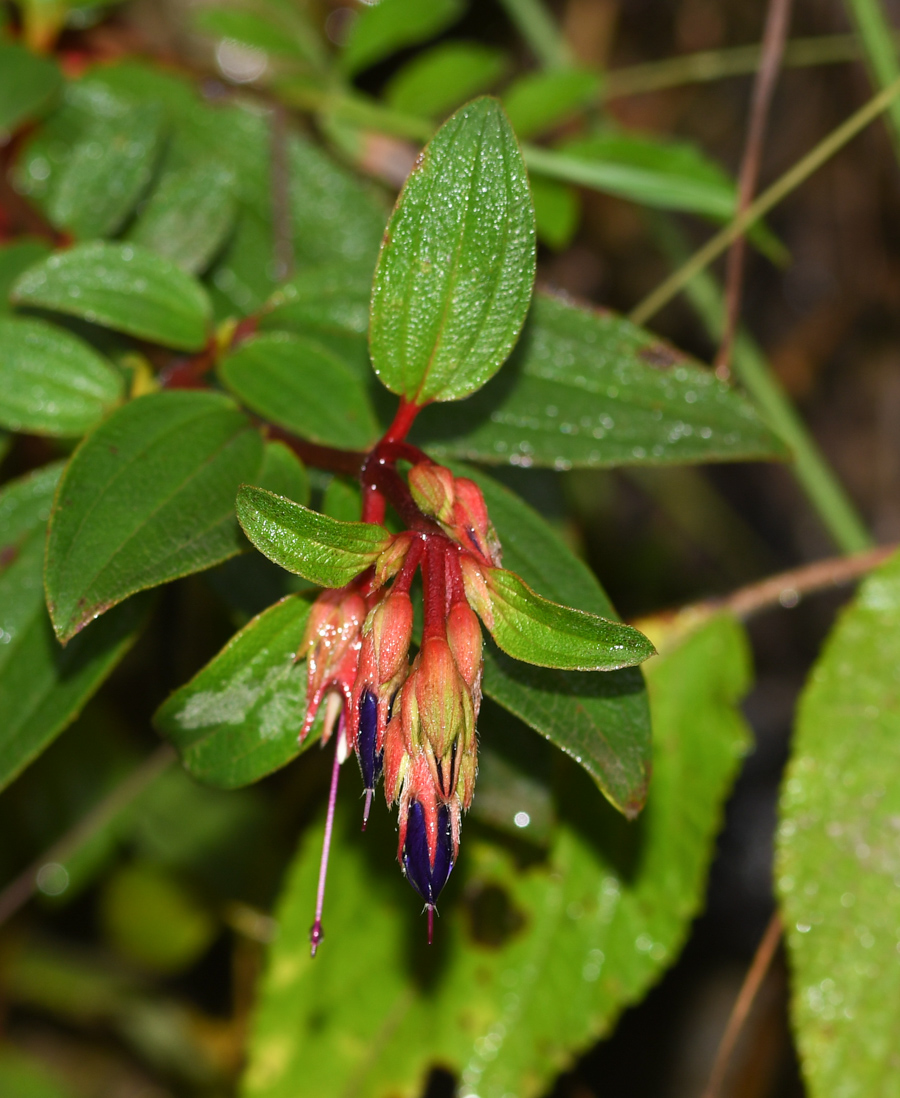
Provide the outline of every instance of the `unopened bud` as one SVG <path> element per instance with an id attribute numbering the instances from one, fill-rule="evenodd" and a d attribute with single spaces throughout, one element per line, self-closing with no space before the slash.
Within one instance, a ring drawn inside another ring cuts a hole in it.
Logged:
<path id="1" fill-rule="evenodd" d="M 375 680 L 379 685 L 390 682 L 405 668 L 412 635 L 414 614 L 412 602 L 407 592 L 392 590 L 371 612 L 364 625 L 364 642 L 371 639 L 374 660 Z"/>
<path id="2" fill-rule="evenodd" d="M 499 567 L 501 560 L 501 548 L 498 536 L 489 516 L 482 492 L 474 482 L 467 478 L 456 478 L 455 483 L 455 500 L 452 518 L 449 524 L 454 528 L 453 533 L 457 541 L 474 549 L 488 561 Z"/>
<path id="3" fill-rule="evenodd" d="M 466 601 L 460 601 L 451 606 L 447 621 L 447 637 L 450 648 L 460 673 L 471 691 L 480 688 L 482 665 L 482 640 L 481 627 L 475 614 Z"/>
<path id="4" fill-rule="evenodd" d="M 300 735 L 301 742 L 308 733 L 320 704 L 327 693 L 336 689 L 348 703 L 356 676 L 362 628 L 366 612 L 365 600 L 355 591 L 340 589 L 322 592 L 311 609 L 304 640 L 297 658 L 307 657 L 307 709 Z"/>
<path id="5" fill-rule="evenodd" d="M 469 604 L 477 613 L 489 630 L 494 627 L 493 605 L 485 570 L 472 558 L 462 554 L 460 562 L 466 597 Z"/>
<path id="6" fill-rule="evenodd" d="M 454 477 L 450 470 L 445 467 L 429 462 L 423 462 L 413 467 L 410 471 L 408 477 L 409 488 L 416 504 L 423 513 L 443 524 L 451 523 L 453 515 L 455 498 Z"/>

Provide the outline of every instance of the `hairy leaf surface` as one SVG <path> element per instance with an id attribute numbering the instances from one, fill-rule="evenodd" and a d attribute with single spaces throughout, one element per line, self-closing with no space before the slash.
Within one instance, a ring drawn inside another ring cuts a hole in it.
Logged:
<path id="1" fill-rule="evenodd" d="M 781 795 L 776 874 L 793 977 L 791 1014 L 810 1098 L 887 1096 L 898 1094 L 897 1040 L 900 994 L 900 842 L 900 753 L 900 559 L 896 555 L 864 581 L 855 601 L 840 617 L 808 681 L 800 705 L 792 752 Z"/>
<path id="2" fill-rule="evenodd" d="M 0 319 L 0 425 L 15 431 L 64 436 L 79 436 L 92 427 L 122 399 L 124 385 L 121 375 L 87 343 L 61 328 L 38 320 L 14 318 Z"/>
<path id="3" fill-rule="evenodd" d="M 386 230 L 373 284 L 370 347 L 374 370 L 391 391 L 416 402 L 456 400 L 480 388 L 503 364 L 516 342 L 528 309 L 534 274 L 534 218 L 524 165 L 512 130 L 498 101 L 484 96 L 460 109 L 445 123 L 425 149 L 406 182 Z"/>
<path id="4" fill-rule="evenodd" d="M 197 779 L 226 789 L 246 785 L 287 764 L 302 751 L 297 738 L 306 709 L 306 662 L 296 662 L 310 609 L 309 601 L 291 594 L 250 621 L 190 682 L 176 690 L 157 712 L 153 723 L 178 747 L 184 766 Z M 304 743 L 304 748 L 317 738 L 311 734 Z"/>
<path id="5" fill-rule="evenodd" d="M 208 337 L 211 315 L 209 300 L 201 284 L 169 261 L 138 245 L 96 241 L 76 246 L 66 251 L 54 254 L 22 274 L 13 286 L 12 299 L 16 304 L 39 307 L 76 316 L 93 323 L 172 348 L 195 351 L 203 347 Z"/>
<path id="6" fill-rule="evenodd" d="M 129 648 L 146 616 L 147 603 L 134 603 L 110 614 L 104 621 L 63 649 L 55 638 L 46 609 L 42 579 L 46 524 L 62 465 L 53 464 L 7 485 L 0 492 L 0 713 L 0 788 L 4 787 L 70 723 Z"/>
<path id="7" fill-rule="evenodd" d="M 261 435 L 227 397 L 207 391 L 171 391 L 142 397 L 123 406 L 82 442 L 66 469 L 57 493 L 48 536 L 45 577 L 48 604 L 58 637 L 65 643 L 87 623 L 133 593 L 209 567 L 241 551 L 243 543 L 234 513 L 234 498 L 240 483 L 255 478 L 264 459 Z"/>
<path id="8" fill-rule="evenodd" d="M 580 307 L 549 295 L 537 294 L 518 349 L 500 376 L 462 405 L 423 412 L 413 438 L 435 455 L 451 455 L 484 462 L 561 468 L 770 459 L 787 457 L 786 447 L 764 423 L 747 398 L 657 338 L 613 314 Z"/>

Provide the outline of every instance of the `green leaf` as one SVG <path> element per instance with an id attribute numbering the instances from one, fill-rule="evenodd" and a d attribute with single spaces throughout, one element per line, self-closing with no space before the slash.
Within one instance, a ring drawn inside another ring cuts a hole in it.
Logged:
<path id="1" fill-rule="evenodd" d="M 385 89 L 384 97 L 389 106 L 399 112 L 429 118 L 441 117 L 474 96 L 486 91 L 501 78 L 508 65 L 506 55 L 501 51 L 476 42 L 448 41 L 418 53 L 392 76 Z"/>
<path id="2" fill-rule="evenodd" d="M 535 249 L 533 212 L 524 166 L 513 133 L 498 101 L 484 97 L 456 111 L 426 147 L 404 187 L 386 230 L 373 285 L 370 348 L 375 371 L 389 390 L 418 403 L 459 399 L 480 388 L 502 365 L 514 345 L 528 309 L 534 275 Z"/>
<path id="3" fill-rule="evenodd" d="M 193 13 L 192 21 L 199 30 L 208 34 L 232 39 L 253 48 L 296 62 L 320 64 L 324 57 L 324 51 L 312 27 L 297 8 L 270 7 L 264 11 L 235 8 L 206 8 Z"/>
<path id="4" fill-rule="evenodd" d="M 0 735 L 0 788 L 4 787 L 34 759 L 75 717 L 132 644 L 146 616 L 146 602 L 123 607 L 63 650 L 55 639 L 46 610 L 42 580 L 46 522 L 62 466 L 50 465 L 5 486 L 0 493 L 0 712 L 4 713 Z"/>
<path id="5" fill-rule="evenodd" d="M 518 349 L 501 376 L 462 406 L 441 409 L 440 417 L 424 412 L 414 439 L 435 455 L 451 455 L 484 462 L 566 468 L 770 459 L 787 457 L 785 445 L 764 424 L 753 406 L 742 394 L 716 379 L 713 373 L 621 317 L 603 310 L 582 308 L 545 294 L 537 294 Z"/>
<path id="6" fill-rule="evenodd" d="M 844 611 L 828 639 L 801 698 L 790 762 L 782 789 L 776 875 L 792 975 L 792 1017 L 809 1098 L 848 1097 L 897 1094 L 896 1036 L 900 967 L 897 948 L 900 905 L 898 887 L 897 833 L 900 816 L 900 774 L 897 745 L 900 734 L 900 696 L 897 689 L 900 660 L 900 558 L 896 555 L 864 581 L 855 601 Z"/>
<path id="7" fill-rule="evenodd" d="M 133 105 L 112 94 L 103 84 L 88 79 L 68 85 L 64 105 L 55 112 L 28 143 L 17 165 L 15 177 L 18 187 L 40 207 L 54 226 L 71 232 L 80 239 L 107 236 L 119 229 L 151 179 L 164 136 L 164 115 L 159 105 L 151 101 Z"/>
<path id="8" fill-rule="evenodd" d="M 95 425 L 122 399 L 124 384 L 121 375 L 87 343 L 61 328 L 37 320 L 10 318 L 0 320 L 0 425 L 15 431 L 66 436 L 81 435 Z"/>
<path id="9" fill-rule="evenodd" d="M 529 150 L 528 163 L 531 170 L 541 172 L 545 160 L 557 169 L 552 173 L 559 179 L 566 168 L 566 179 L 645 205 L 705 214 L 718 219 L 729 219 L 735 214 L 736 194 L 733 182 L 722 168 L 691 144 L 666 141 L 653 137 L 630 134 L 603 133 L 571 140 L 557 150 Z"/>
<path id="10" fill-rule="evenodd" d="M 185 767 L 196 779 L 228 789 L 252 783 L 287 764 L 301 752 L 298 735 L 306 708 L 306 662 L 296 660 L 303 639 L 310 607 L 309 601 L 291 594 L 250 621 L 193 679 L 170 696 L 153 717 L 156 727 L 176 745 Z M 316 738 L 311 735 L 304 743 L 304 749 Z"/>
<path id="11" fill-rule="evenodd" d="M 127 235 L 128 239 L 155 252 L 191 274 L 204 271 L 220 250 L 234 223 L 237 211 L 235 178 L 231 169 L 215 162 L 197 161 L 181 167 L 171 168 L 163 173 L 156 188 Z"/>
<path id="12" fill-rule="evenodd" d="M 321 444 L 344 449 L 365 449 L 377 440 L 380 432 L 362 383 L 354 372 L 323 346 L 312 340 L 284 332 L 271 332 L 246 340 L 219 363 L 218 374 L 224 385 L 249 408 L 261 416 L 301 437 Z"/>
<path id="13" fill-rule="evenodd" d="M 263 445 L 259 434 L 228 398 L 211 392 L 171 391 L 142 397 L 121 407 L 79 445 L 59 485 L 48 536 L 45 577 L 48 604 L 57 635 L 65 643 L 91 620 L 134 593 L 210 567 L 243 549 L 232 503 L 239 484 L 255 477 L 262 463 Z"/>
<path id="14" fill-rule="evenodd" d="M 8 301 L 11 287 L 21 273 L 51 254 L 51 248 L 45 242 L 35 239 L 22 239 L 0 247 L 0 316 L 8 314 L 11 310 Z"/>
<path id="15" fill-rule="evenodd" d="M 505 91 L 502 98 L 505 109 L 519 139 L 526 139 L 543 132 L 564 121 L 573 114 L 596 102 L 602 83 L 602 78 L 598 73 L 572 68 L 525 74 L 514 81 Z"/>
<path id="16" fill-rule="evenodd" d="M 459 19 L 465 9 L 462 0 L 380 0 L 379 4 L 364 8 L 358 12 L 342 54 L 341 65 L 346 72 L 352 74 L 368 67 L 403 48 L 429 40 Z"/>
<path id="17" fill-rule="evenodd" d="M 16 304 L 45 308 L 80 317 L 94 323 L 169 347 L 192 351 L 202 349 L 208 337 L 211 311 L 209 301 L 202 286 L 172 263 L 135 244 L 106 243 L 97 241 L 80 245 L 53 255 L 20 276 L 11 292 Z"/>
<path id="18" fill-rule="evenodd" d="M 526 666 L 489 645 L 485 652 L 484 693 L 579 762 L 614 806 L 631 818 L 639 812 L 646 798 L 650 769 L 651 735 L 649 705 L 641 669 L 631 668 L 605 673 L 564 671 Z M 482 472 L 457 466 L 457 473 L 475 479 L 482 491 L 502 545 L 504 563 L 541 594 L 565 605 L 571 605 L 608 619 L 615 619 L 616 613 L 595 576 L 531 507 Z"/>
<path id="19" fill-rule="evenodd" d="M 371 277 L 364 271 L 341 264 L 333 264 L 328 266 L 307 268 L 279 287 L 269 300 L 259 319 L 260 331 L 284 330 L 312 338 L 334 353 L 366 380 L 372 376 L 368 352 L 369 301 L 371 294 Z"/>
<path id="20" fill-rule="evenodd" d="M 0 1093 L 19 1098 L 75 1098 L 72 1091 L 63 1081 L 47 1070 L 46 1066 L 40 1059 L 25 1055 L 9 1046 L 0 1049 Z M 0 72 L 2 72 L 2 55 L 0 55 Z"/>
<path id="21" fill-rule="evenodd" d="M 581 210 L 581 201 L 577 190 L 572 186 L 538 175 L 530 177 L 530 186 L 535 209 L 536 230 L 539 239 L 556 251 L 561 251 L 568 247 L 578 227 Z"/>
<path id="22" fill-rule="evenodd" d="M 740 626 L 724 617 L 708 624 L 681 647 L 649 664 L 656 736 L 654 791 L 640 827 L 629 827 L 599 800 L 574 765 L 560 767 L 552 792 L 558 825 L 545 858 L 521 860 L 507 843 L 496 843 L 472 822 L 464 824 L 459 861 L 441 902 L 437 955 L 425 948 L 418 907 L 394 860 L 395 832 L 382 811 L 373 812 L 365 842 L 360 841 L 355 788 L 338 806 L 324 919 L 327 938 L 314 961 L 310 958 L 308 932 L 315 900 L 322 829 L 306 836 L 275 914 L 281 932 L 272 947 L 256 1014 L 243 1098 L 332 1098 L 352 1092 L 362 1098 L 412 1098 L 424 1092 L 430 1070 L 437 1064 L 459 1077 L 459 1093 L 491 1098 L 531 1098 L 547 1092 L 555 1076 L 612 1027 L 624 1007 L 639 1000 L 677 956 L 704 897 L 706 875 L 724 803 L 748 736 L 735 703 L 747 686 L 747 648 Z M 481 739 L 491 745 L 491 730 L 485 726 Z"/>
<path id="23" fill-rule="evenodd" d="M 289 447 L 280 441 L 272 441 L 265 444 L 263 464 L 257 478 L 259 486 L 278 495 L 286 497 L 304 505 L 309 502 L 310 492 L 309 476 L 305 466 Z"/>
<path id="24" fill-rule="evenodd" d="M 563 606 L 539 596 L 514 573 L 504 569 L 489 569 L 486 574 L 490 600 L 490 609 L 486 623 L 499 648 L 515 659 L 539 666 L 578 671 L 610 671 L 644 662 L 654 651 L 652 645 L 638 630 L 583 611 Z"/>
<path id="25" fill-rule="evenodd" d="M 237 515 L 244 532 L 260 552 L 280 566 L 320 586 L 334 588 L 342 587 L 368 567 L 388 545 L 391 536 L 387 530 L 377 524 L 339 521 L 262 489 L 243 485 L 237 496 Z"/>
<path id="26" fill-rule="evenodd" d="M 0 135 L 12 134 L 24 123 L 32 120 L 44 112 L 62 85 L 62 78 L 55 61 L 50 58 L 37 56 L 18 43 L 0 40 Z"/>

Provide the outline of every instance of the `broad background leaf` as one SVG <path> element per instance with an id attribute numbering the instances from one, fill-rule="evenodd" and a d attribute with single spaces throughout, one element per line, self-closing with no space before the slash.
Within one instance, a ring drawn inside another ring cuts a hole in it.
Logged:
<path id="1" fill-rule="evenodd" d="M 87 79 L 67 84 L 63 103 L 29 141 L 16 167 L 15 179 L 20 189 L 40 207 L 54 227 L 71 231 L 77 238 L 91 238 L 109 235 L 119 229 L 149 183 L 164 139 L 164 114 L 157 102 L 130 103 L 114 95 L 106 85 Z"/>
<path id="2" fill-rule="evenodd" d="M 534 1098 L 587 1044 L 610 1030 L 622 1008 L 640 997 L 677 954 L 703 898 L 705 876 L 724 800 L 746 743 L 746 729 L 735 706 L 748 680 L 746 643 L 737 623 L 723 617 L 708 624 L 676 650 L 650 663 L 656 737 L 654 793 L 640 824 L 628 826 L 587 789 L 580 771 L 562 760 L 550 782 L 559 821 L 545 859 L 523 863 L 471 821 L 464 826 L 460 860 L 442 900 L 436 947 L 428 952 L 417 904 L 394 861 L 394 831 L 379 808 L 365 837 L 359 837 L 356 787 L 340 805 L 325 914 L 326 940 L 314 962 L 309 957 L 308 932 L 314 904 L 321 834 L 318 828 L 305 838 L 276 913 L 281 933 L 272 948 L 251 1044 L 251 1059 L 243 1091 L 245 1098 L 328 1098 L 352 1091 L 363 1098 L 413 1098 L 421 1093 L 430 1067 L 438 1064 L 458 1074 L 461 1094 Z"/>
<path id="3" fill-rule="evenodd" d="M 373 367 L 386 387 L 412 401 L 455 400 L 480 388 L 502 365 L 515 343 L 528 309 L 534 275 L 535 249 L 533 211 L 524 165 L 512 130 L 498 102 L 485 96 L 456 111 L 428 144 L 406 182 L 389 223 L 374 277 L 369 340 Z"/>
<path id="4" fill-rule="evenodd" d="M 378 4 L 364 8 L 358 12 L 342 54 L 341 63 L 346 72 L 355 73 L 389 56 L 400 48 L 410 46 L 434 37 L 462 15 L 464 8 L 463 0 L 382 0 Z"/>
<path id="5" fill-rule="evenodd" d="M 344 449 L 366 449 L 377 440 L 380 432 L 363 384 L 355 372 L 323 345 L 313 340 L 285 332 L 273 332 L 259 335 L 244 342 L 219 362 L 218 373 L 225 386 L 249 408 L 269 421 L 286 428 L 298 436 L 321 444 Z"/>
<path id="6" fill-rule="evenodd" d="M 68 465 L 55 500 L 48 539 L 45 578 L 48 604 L 57 634 L 65 642 L 92 619 L 135 592 L 212 566 L 239 552 L 245 546 L 234 513 L 234 500 L 239 484 L 255 478 L 263 462 L 263 443 L 260 435 L 227 397 L 209 392 L 172 391 L 142 397 L 123 406 L 82 442 Z"/>
<path id="7" fill-rule="evenodd" d="M 603 80 L 598 73 L 572 68 L 532 73 L 519 77 L 504 92 L 502 98 L 504 106 L 518 137 L 525 140 L 548 129 L 595 102 Z"/>
<path id="8" fill-rule="evenodd" d="M 782 788 L 776 874 L 792 976 L 792 1017 L 810 1098 L 865 1098 L 900 1094 L 897 1036 L 900 1017 L 900 751 L 900 557 L 896 556 L 865 580 L 854 603 L 841 615 L 810 677 L 800 703 L 791 759 Z"/>
<path id="9" fill-rule="evenodd" d="M 299 595 L 289 595 L 249 622 L 192 680 L 174 693 L 155 714 L 154 722 L 179 750 L 184 766 L 196 779 L 228 789 L 251 783 L 288 763 L 317 738 L 312 732 L 301 749 L 297 739 L 306 711 L 306 661 L 296 662 L 311 604 Z"/>
<path id="10" fill-rule="evenodd" d="M 0 424 L 12 430 L 41 434 L 77 436 L 91 428 L 122 399 L 124 386 L 123 379 L 113 366 L 84 341 L 60 328 L 42 321 L 22 318 L 0 318 Z"/>
<path id="11" fill-rule="evenodd" d="M 583 766 L 613 804 L 628 815 L 637 814 L 646 799 L 651 747 L 650 713 L 642 672 L 635 667 L 611 672 L 565 672 L 521 664 L 489 644 L 485 651 L 484 693 L 549 739 Z M 455 470 L 473 478 L 481 489 L 501 541 L 504 566 L 521 576 L 535 591 L 555 601 L 615 620 L 617 615 L 593 573 L 571 552 L 537 512 L 486 474 L 456 465 Z"/>
<path id="12" fill-rule="evenodd" d="M 50 58 L 37 56 L 18 43 L 0 40 L 0 134 L 11 134 L 23 123 L 31 120 L 44 111 L 62 85 L 61 75 L 55 61 Z"/>
<path id="13" fill-rule="evenodd" d="M 487 90 L 502 76 L 508 65 L 507 56 L 498 50 L 476 42 L 448 41 L 417 54 L 392 76 L 385 90 L 385 101 L 397 111 L 432 118 L 440 117 L 459 106 L 468 99 Z"/>
<path id="14" fill-rule="evenodd" d="M 485 462 L 561 468 L 746 460 L 788 456 L 785 446 L 763 422 L 747 398 L 677 351 L 615 314 L 580 307 L 546 294 L 536 294 L 522 338 L 510 362 L 491 384 L 460 406 L 422 413 L 413 438 L 435 455 L 451 455 Z"/>
<path id="15" fill-rule="evenodd" d="M 43 241 L 37 239 L 22 238 L 0 247 L 0 316 L 8 314 L 11 310 L 8 298 L 13 285 L 20 274 L 51 254 L 51 248 Z"/>
<path id="16" fill-rule="evenodd" d="M 24 272 L 12 287 L 12 299 L 16 304 L 39 307 L 76 316 L 93 323 L 173 348 L 194 351 L 203 347 L 208 337 L 211 313 L 209 300 L 201 284 L 169 261 L 138 245 L 94 241 L 52 255 Z"/>
<path id="17" fill-rule="evenodd" d="M 46 524 L 61 468 L 57 463 L 8 484 L 0 492 L 0 711 L 4 715 L 0 732 L 0 788 L 4 787 L 78 715 L 79 711 L 129 648 L 146 616 L 146 602 L 136 602 L 120 609 L 64 649 L 56 641 L 45 606 L 42 578 Z"/>

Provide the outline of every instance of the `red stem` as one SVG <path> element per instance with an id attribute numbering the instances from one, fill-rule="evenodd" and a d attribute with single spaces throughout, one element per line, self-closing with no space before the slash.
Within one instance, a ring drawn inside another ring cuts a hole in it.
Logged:
<path id="1" fill-rule="evenodd" d="M 444 536 L 429 538 L 422 567 L 424 592 L 424 617 L 423 640 L 445 636 L 447 610 L 446 567 L 445 560 L 448 543 Z"/>
<path id="2" fill-rule="evenodd" d="M 383 437 L 382 443 L 404 441 L 416 417 L 423 406 L 407 400 L 401 397 L 399 406 L 392 423 Z"/>

